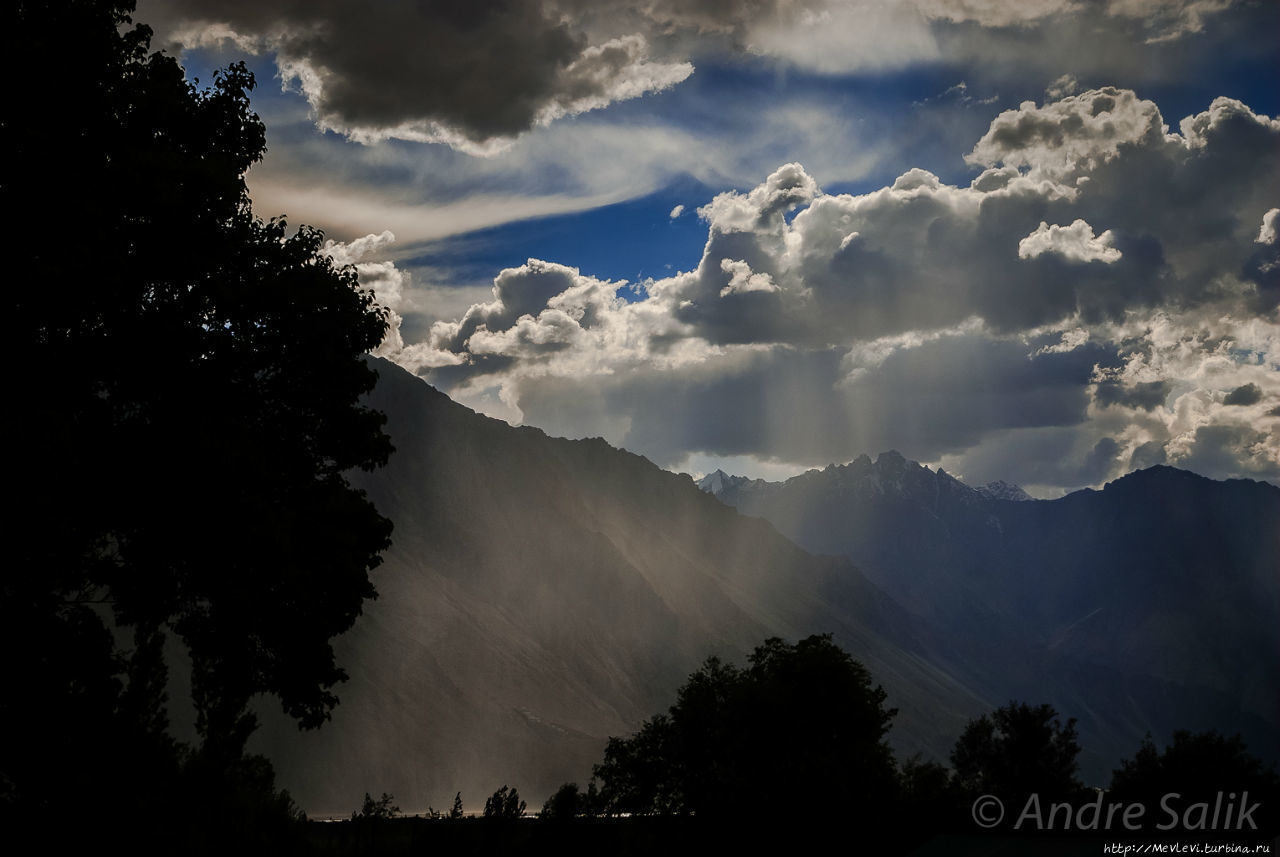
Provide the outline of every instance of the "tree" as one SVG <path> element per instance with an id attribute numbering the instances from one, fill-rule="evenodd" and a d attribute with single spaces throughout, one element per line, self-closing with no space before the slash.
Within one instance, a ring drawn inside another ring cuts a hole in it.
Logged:
<path id="1" fill-rule="evenodd" d="M 400 808 L 393 804 L 394 798 L 391 794 L 385 792 L 376 800 L 366 791 L 360 810 L 352 813 L 351 820 L 374 819 L 386 819 L 393 818 L 400 814 Z"/>
<path id="2" fill-rule="evenodd" d="M 482 816 L 487 819 L 517 819 L 523 816 L 527 806 L 525 801 L 520 799 L 517 789 L 511 788 L 504 784 L 486 800 Z"/>
<path id="3" fill-rule="evenodd" d="M 659 813 L 691 813 L 714 817 L 739 815 L 762 801 L 776 802 L 778 794 L 822 818 L 869 819 L 894 796 L 897 774 L 885 737 L 895 711 L 884 707 L 886 692 L 872 684 L 867 670 L 822 634 L 791 645 L 772 637 L 754 651 L 745 670 L 711 658 L 685 682 L 668 714 L 653 717 L 630 739 L 611 738 L 595 774 L 602 781 L 601 798 L 608 812 Z"/>
<path id="4" fill-rule="evenodd" d="M 362 358 L 386 333 L 386 313 L 323 253 L 320 232 L 254 217 L 243 177 L 265 150 L 265 129 L 248 104 L 254 76 L 240 63 L 216 74 L 211 89 L 198 90 L 171 57 L 149 52 L 149 29 L 131 25 L 132 0 L 18 0 L 1 12 L 10 67 L 30 72 L 5 81 L 1 126 L 12 166 L 0 181 L 0 203 L 18 217 L 6 291 L 11 403 L 22 410 L 7 428 L 14 499 L 7 528 L 13 544 L 0 602 L 0 645 L 17 656 L 5 681 L 15 690 L 0 705 L 0 778 L 10 807 L 59 806 L 73 789 L 79 806 L 128 791 L 104 787 L 136 768 L 136 745 L 173 759 L 166 741 L 164 639 L 176 634 L 189 652 L 201 755 L 213 766 L 236 764 L 256 723 L 247 706 L 254 695 L 271 694 L 304 727 L 320 725 L 337 700 L 331 689 L 346 676 L 334 661 L 330 640 L 351 625 L 375 590 L 368 577 L 389 541 L 390 525 L 345 475 L 384 464 L 391 450 L 381 415 L 359 404 L 377 378 Z M 164 794 L 153 770 L 149 792 Z"/>
<path id="5" fill-rule="evenodd" d="M 599 794 L 597 785 L 594 780 L 589 783 L 586 792 L 582 791 L 576 783 L 565 783 L 546 801 L 539 815 L 540 819 L 560 822 L 578 817 L 594 817 L 598 814 Z"/>
<path id="6" fill-rule="evenodd" d="M 583 797 L 577 783 L 564 783 L 553 795 L 548 798 L 539 814 L 540 818 L 544 820 L 562 821 L 574 818 L 582 813 Z"/>
<path id="7" fill-rule="evenodd" d="M 1043 800 L 1066 799 L 1076 795 L 1083 787 L 1076 778 L 1078 746 L 1074 718 L 1062 724 L 1052 706 L 1044 704 L 1035 707 L 1019 702 L 1011 702 L 991 713 L 969 721 L 953 749 L 951 760 L 957 782 L 963 791 L 1022 799 L 1035 792 Z"/>
<path id="8" fill-rule="evenodd" d="M 1226 796 L 1249 794 L 1249 803 L 1260 802 L 1260 809 L 1252 816 L 1259 829 L 1273 835 L 1280 827 L 1280 777 L 1249 752 L 1240 735 L 1226 736 L 1216 731 L 1194 732 L 1183 730 L 1174 733 L 1173 740 L 1161 753 L 1148 733 L 1132 759 L 1123 760 L 1112 776 L 1108 799 L 1128 803 L 1140 803 L 1155 813 L 1165 795 L 1176 794 L 1180 796 L 1173 805 L 1181 810 L 1196 802 L 1220 803 L 1219 798 L 1230 801 Z M 1242 805 L 1246 802 L 1242 796 L 1237 803 Z"/>

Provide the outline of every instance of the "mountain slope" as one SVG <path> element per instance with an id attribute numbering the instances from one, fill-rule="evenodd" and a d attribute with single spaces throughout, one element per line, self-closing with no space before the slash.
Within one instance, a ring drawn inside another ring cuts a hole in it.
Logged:
<path id="1" fill-rule="evenodd" d="M 1076 636 L 1043 633 L 1038 622 L 1085 619 L 1091 603 L 1071 599 L 1071 543 L 1037 542 L 1032 521 L 1043 503 L 991 500 L 954 480 L 892 456 L 875 463 L 875 484 L 810 478 L 813 497 L 851 498 L 882 515 L 856 524 L 855 531 L 874 536 L 872 557 L 906 557 L 879 580 L 909 598 L 943 594 L 930 620 L 903 608 L 845 558 L 807 554 L 765 521 L 738 513 L 682 477 L 598 440 L 567 441 L 479 416 L 391 364 L 379 362 L 380 381 L 370 403 L 387 413 L 396 451 L 388 467 L 357 479 L 396 527 L 392 546 L 374 577 L 380 596 L 335 647 L 349 674 L 331 723 L 313 733 L 299 733 L 285 717 L 267 709 L 251 748 L 273 758 L 282 785 L 313 815 L 350 813 L 364 792 L 391 791 L 407 811 L 446 806 L 458 789 L 471 810 L 502 783 L 516 785 L 533 806 L 565 780 L 585 781 L 608 736 L 626 734 L 671 703 L 677 686 L 710 654 L 739 662 L 767 636 L 799 637 L 824 632 L 866 665 L 899 710 L 890 738 L 900 756 L 918 752 L 943 761 L 967 719 L 1015 698 L 1050 703 L 1079 718 L 1085 779 L 1104 783 L 1121 756 L 1132 754 L 1145 731 L 1162 737 L 1174 728 L 1239 728 L 1249 738 L 1276 732 L 1263 714 L 1241 710 L 1234 671 L 1225 683 L 1187 682 L 1140 661 L 1146 631 L 1134 629 L 1131 651 L 1112 663 Z M 814 524 L 798 509 L 792 519 L 835 545 L 842 534 L 840 506 L 829 500 Z M 1035 551 L 1043 558 L 1023 568 L 1002 559 Z M 1194 590 L 1169 589 L 1174 606 Z M 1060 593 L 1043 581 L 1048 574 L 1066 589 Z"/>
<path id="2" fill-rule="evenodd" d="M 535 804 L 565 780 L 585 781 L 608 735 L 626 734 L 672 702 L 675 689 L 709 654 L 739 660 L 768 636 L 800 637 L 829 630 L 885 684 L 901 714 L 894 737 L 908 750 L 934 749 L 953 739 L 964 719 L 989 705 L 946 670 L 946 647 L 845 561 L 808 555 L 759 519 L 744 517 L 701 491 L 690 481 L 597 440 L 565 441 L 476 415 L 393 365 L 379 362 L 380 381 L 370 403 L 387 413 L 396 451 L 387 469 L 358 477 L 380 510 L 394 521 L 393 547 L 373 577 L 381 595 L 337 646 L 339 661 L 351 673 L 331 722 L 317 732 L 301 734 L 269 711 L 253 748 L 272 756 L 283 784 L 310 813 L 349 813 L 364 792 L 392 791 L 407 810 L 446 805 L 459 788 L 471 808 L 504 782 L 514 784 Z"/>
<path id="3" fill-rule="evenodd" d="M 892 596 L 957 639 L 981 640 L 999 628 L 1051 658 L 1116 671 L 1133 681 L 1148 680 L 1214 701 L 1211 711 L 1193 702 L 1178 705 L 1179 715 L 1228 729 L 1243 729 L 1258 749 L 1275 757 L 1280 693 L 1280 487 L 1244 480 L 1217 482 L 1166 466 L 1135 472 L 1096 491 L 1082 491 L 1054 501 L 1014 501 L 969 488 L 944 472 L 934 472 L 891 452 L 771 484 L 718 474 L 702 486 L 745 513 L 764 517 L 806 549 L 848 556 Z"/>

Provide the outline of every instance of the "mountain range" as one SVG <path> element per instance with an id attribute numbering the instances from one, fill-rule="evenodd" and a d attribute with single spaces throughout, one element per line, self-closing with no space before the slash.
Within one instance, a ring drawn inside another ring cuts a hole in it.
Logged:
<path id="1" fill-rule="evenodd" d="M 251 748 L 272 758 L 282 784 L 311 815 L 349 814 L 364 792 L 392 792 L 407 812 L 447 806 L 457 790 L 470 810 L 502 784 L 515 785 L 534 807 L 564 781 L 586 782 L 608 736 L 627 734 L 670 704 L 683 679 L 711 654 L 739 663 L 766 638 L 826 633 L 868 667 L 898 711 L 890 738 L 900 756 L 919 753 L 942 761 L 967 720 L 1015 698 L 1051 703 L 1079 719 L 1085 777 L 1103 781 L 1122 755 L 1131 755 L 1145 731 L 1164 738 L 1175 728 L 1223 728 L 1244 733 L 1255 751 L 1276 756 L 1265 740 L 1276 731 L 1275 645 L 1277 528 L 1280 489 L 1256 483 L 1215 483 L 1166 467 L 1131 475 L 1111 486 L 1050 502 L 1021 500 L 1010 485 L 975 489 L 891 453 L 772 484 L 715 474 L 698 484 L 597 439 L 568 441 L 477 415 L 391 363 L 376 361 L 380 379 L 369 404 L 385 412 L 396 451 L 386 469 L 352 476 L 395 525 L 393 543 L 373 577 L 380 596 L 335 647 L 349 675 L 330 723 L 304 733 L 266 704 Z"/>
<path id="2" fill-rule="evenodd" d="M 953 634 L 982 634 L 981 616 L 1056 653 L 1181 685 L 1211 688 L 1238 700 L 1242 708 L 1275 723 L 1280 690 L 1276 660 L 1280 645 L 1280 487 L 1247 480 L 1215 481 L 1163 465 L 1133 472 L 1098 491 L 1083 490 L 1053 501 L 1033 501 L 1015 486 L 1000 483 L 973 489 L 941 470 L 935 472 L 892 451 L 772 483 L 712 473 L 699 486 L 747 514 L 763 517 L 807 550 L 848 557 L 895 600 Z"/>

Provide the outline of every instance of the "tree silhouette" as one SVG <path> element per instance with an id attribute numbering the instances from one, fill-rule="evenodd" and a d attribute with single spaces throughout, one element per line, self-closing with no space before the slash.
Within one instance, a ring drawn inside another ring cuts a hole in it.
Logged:
<path id="1" fill-rule="evenodd" d="M 487 799 L 483 811 L 483 817 L 487 819 L 518 819 L 523 815 L 526 808 L 526 802 L 520 799 L 517 789 L 511 788 L 504 784 Z"/>
<path id="2" fill-rule="evenodd" d="M 1161 753 L 1148 733 L 1132 759 L 1123 760 L 1112 776 L 1109 799 L 1127 803 L 1140 803 L 1155 814 L 1164 796 L 1174 794 L 1180 795 L 1172 805 L 1180 809 L 1196 802 L 1214 803 L 1235 802 L 1238 806 L 1246 802 L 1243 795 L 1248 793 L 1248 803 L 1259 802 L 1260 808 L 1252 816 L 1259 829 L 1270 834 L 1280 831 L 1280 775 L 1250 754 L 1240 735 L 1225 736 L 1215 731 L 1193 733 L 1184 730 L 1175 732 L 1172 742 Z"/>
<path id="3" fill-rule="evenodd" d="M 393 818 L 400 814 L 400 807 L 393 804 L 394 798 L 391 794 L 384 792 L 379 799 L 373 799 L 370 794 L 366 791 L 360 810 L 352 813 L 351 820 L 368 819 L 384 819 Z"/>
<path id="4" fill-rule="evenodd" d="M 149 29 L 130 25 L 131 0 L 20 1 L 2 11 L 7 61 L 31 75 L 5 85 L 1 125 L 11 166 L 0 181 L 0 203 L 17 217 L 6 298 L 12 401 L 21 411 L 5 428 L 11 460 L 10 555 L 0 602 L 0 644 L 12 654 L 0 716 L 0 777 L 6 807 L 36 809 L 67 801 L 100 806 L 130 791 L 107 787 L 138 768 L 139 753 L 175 758 L 166 738 L 164 639 L 176 634 L 190 654 L 192 696 L 205 759 L 212 767 L 236 765 L 255 723 L 247 704 L 256 694 L 272 694 L 304 727 L 319 725 L 337 700 L 331 689 L 346 676 L 334 662 L 330 639 L 350 627 L 374 589 L 367 575 L 389 542 L 390 525 L 343 474 L 382 465 L 391 451 L 381 416 L 358 403 L 377 378 L 361 357 L 386 333 L 385 312 L 323 254 L 321 233 L 254 217 L 243 175 L 265 150 L 265 129 L 248 104 L 254 78 L 241 63 L 217 73 L 207 91 L 189 84 L 174 59 L 149 52 Z M 154 772 L 147 793 L 162 796 L 167 788 Z"/>
<path id="5" fill-rule="evenodd" d="M 872 685 L 868 671 L 825 636 L 813 636 L 792 645 L 772 637 L 754 651 L 745 670 L 711 658 L 682 685 L 668 714 L 651 717 L 631 739 L 611 738 L 596 772 L 606 810 L 612 813 L 692 813 L 711 818 L 739 815 L 770 795 L 787 794 L 789 803 L 803 807 L 816 818 L 870 819 L 893 798 L 897 774 L 885 736 L 895 711 L 884 708 L 885 691 Z"/>
<path id="6" fill-rule="evenodd" d="M 1043 800 L 1066 799 L 1076 795 L 1083 787 L 1076 777 L 1078 748 L 1074 717 L 1065 724 L 1059 723 L 1057 711 L 1047 704 L 1033 706 L 1018 702 L 1011 702 L 991 713 L 969 721 L 953 749 L 951 760 L 957 783 L 964 792 L 989 794 L 1021 800 L 1034 792 Z"/>

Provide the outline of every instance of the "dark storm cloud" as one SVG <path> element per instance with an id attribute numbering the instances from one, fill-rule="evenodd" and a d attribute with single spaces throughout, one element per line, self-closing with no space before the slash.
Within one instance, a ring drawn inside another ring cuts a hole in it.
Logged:
<path id="1" fill-rule="evenodd" d="M 1249 383 L 1235 388 L 1229 392 L 1224 401 L 1224 405 L 1235 406 L 1246 406 L 1255 404 L 1263 398 L 1263 391 L 1257 384 Z"/>
<path id="2" fill-rule="evenodd" d="M 1273 460 L 1262 459 L 1250 454 L 1250 450 L 1267 442 L 1267 433 L 1249 426 L 1225 424 L 1200 426 L 1195 432 L 1193 442 L 1188 453 L 1177 465 L 1214 478 L 1225 478 L 1242 475 L 1274 480 L 1280 476 L 1280 464 Z M 1242 471 L 1241 462 L 1247 462 L 1249 466 Z"/>
<path id="3" fill-rule="evenodd" d="M 592 41 L 552 4 L 522 0 L 382 0 L 370 5 L 334 0 L 175 0 L 145 8 L 158 19 L 162 35 L 190 45 L 231 37 L 244 45 L 276 52 L 283 78 L 296 81 L 312 104 L 322 125 L 361 138 L 388 136 L 476 144 L 517 135 L 536 124 L 672 85 L 692 72 L 687 64 L 650 63 L 644 37 L 620 32 L 616 38 Z"/>
<path id="4" fill-rule="evenodd" d="M 1095 392 L 1095 401 L 1101 406 L 1119 405 L 1148 411 L 1163 406 L 1172 388 L 1172 384 L 1167 381 L 1142 382 L 1129 386 L 1116 381 L 1109 380 L 1100 382 Z"/>
<path id="5" fill-rule="evenodd" d="M 1158 465 L 1162 465 L 1167 463 L 1168 458 L 1164 443 L 1159 441 L 1151 441 L 1142 444 L 1135 448 L 1130 458 L 1129 465 L 1130 469 L 1143 469 Z"/>
<path id="6" fill-rule="evenodd" d="M 1104 480 L 1114 469 L 1115 463 L 1121 452 L 1121 447 L 1115 439 L 1110 437 L 1103 437 L 1097 441 L 1093 448 L 1085 458 L 1076 475 L 1076 482 L 1086 485 L 1097 483 Z"/>

